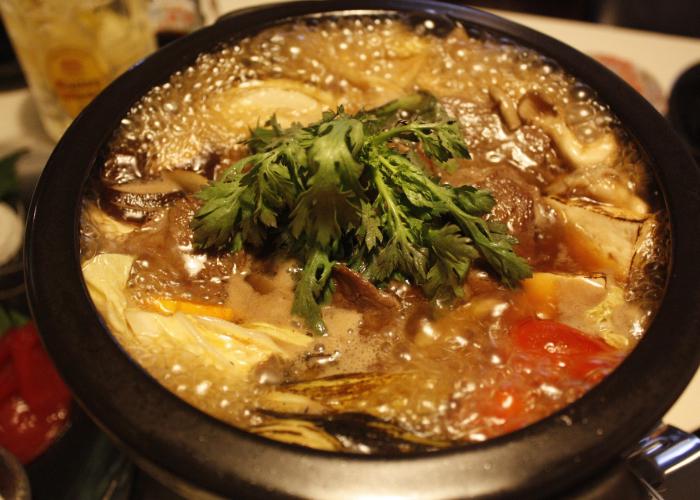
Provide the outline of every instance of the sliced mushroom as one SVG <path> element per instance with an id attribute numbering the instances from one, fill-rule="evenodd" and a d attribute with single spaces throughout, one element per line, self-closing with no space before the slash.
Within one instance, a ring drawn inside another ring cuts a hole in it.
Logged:
<path id="1" fill-rule="evenodd" d="M 341 450 L 343 446 L 338 440 L 311 422 L 305 420 L 293 418 L 286 414 L 283 418 L 273 420 L 267 419 L 266 423 L 252 427 L 250 431 L 254 433 L 274 440 L 292 444 L 299 445 L 321 450 L 334 451 Z"/>
<path id="2" fill-rule="evenodd" d="M 385 373 L 344 373 L 306 381 L 294 382 L 280 385 L 275 392 L 291 394 L 302 396 L 314 401 L 322 401 L 328 408 L 344 411 L 353 411 L 357 409 L 358 402 L 361 406 L 363 397 L 392 383 L 401 382 L 405 374 L 398 372 L 387 372 Z"/>
<path id="3" fill-rule="evenodd" d="M 584 144 L 580 142 L 566 124 L 564 120 L 556 111 L 553 106 L 537 93 L 530 92 L 523 97 L 518 106 L 518 113 L 524 122 L 535 125 L 543 129 L 551 138 L 562 157 L 572 168 L 577 169 L 601 165 L 611 166 L 617 157 L 619 150 L 619 144 L 614 134 L 609 131 L 593 142 Z"/>
<path id="4" fill-rule="evenodd" d="M 601 202 L 611 204 L 641 214 L 650 213 L 648 204 L 628 188 L 626 179 L 614 168 L 606 166 L 595 166 L 589 168 L 577 170 L 562 176 L 549 186 L 548 193 L 555 196 L 569 194 L 577 196 L 586 196 Z"/>
<path id="5" fill-rule="evenodd" d="M 140 223 L 146 220 L 156 212 L 184 195 L 182 187 L 173 181 L 166 178 L 161 178 L 147 181 L 139 181 L 113 185 L 102 184 L 100 196 L 100 207 L 109 214 L 121 220 Z"/>
<path id="6" fill-rule="evenodd" d="M 515 102 L 502 90 L 498 87 L 492 85 L 489 89 L 489 95 L 496 104 L 498 108 L 499 112 L 507 127 L 511 131 L 517 130 L 522 124 Z"/>
<path id="7" fill-rule="evenodd" d="M 167 181 L 175 184 L 180 187 L 184 192 L 193 193 L 198 191 L 207 185 L 208 181 L 206 177 L 197 173 L 188 170 L 177 169 L 164 171 L 162 173 L 163 178 Z"/>
<path id="8" fill-rule="evenodd" d="M 111 240 L 117 240 L 124 236 L 133 232 L 138 227 L 132 224 L 125 223 L 109 215 L 94 204 L 89 204 L 84 212 L 86 219 L 100 234 Z"/>
<path id="9" fill-rule="evenodd" d="M 366 279 L 346 266 L 342 265 L 336 265 L 333 270 L 333 274 L 338 292 L 344 295 L 345 298 L 360 308 L 369 307 L 382 307 L 392 309 L 399 309 L 399 303 L 396 297 L 380 290 Z"/>

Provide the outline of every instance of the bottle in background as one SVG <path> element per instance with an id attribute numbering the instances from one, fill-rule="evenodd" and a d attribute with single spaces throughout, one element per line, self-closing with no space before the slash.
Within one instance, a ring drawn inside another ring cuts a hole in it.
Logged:
<path id="1" fill-rule="evenodd" d="M 155 29 L 158 45 L 161 47 L 201 27 L 214 21 L 218 11 L 216 0 L 149 0 L 148 7 L 149 16 Z"/>

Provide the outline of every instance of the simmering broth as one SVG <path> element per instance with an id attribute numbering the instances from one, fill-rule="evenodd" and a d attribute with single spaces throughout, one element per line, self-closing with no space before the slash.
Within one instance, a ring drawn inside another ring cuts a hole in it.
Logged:
<path id="1" fill-rule="evenodd" d="M 519 429 L 573 402 L 614 369 L 640 340 L 660 298 L 666 276 L 666 225 L 655 200 L 644 159 L 609 109 L 583 84 L 540 55 L 515 43 L 459 26 L 447 31 L 428 20 L 417 25 L 404 18 L 362 16 L 292 21 L 204 55 L 142 98 L 124 119 L 105 151 L 105 161 L 84 201 L 81 242 L 84 276 L 92 297 L 117 342 L 158 381 L 187 402 L 224 421 L 266 437 L 322 449 L 370 453 L 411 452 L 482 440 Z M 317 122 L 325 111 L 342 104 L 349 114 L 380 106 L 418 91 L 434 96 L 443 112 L 456 118 L 472 159 L 454 159 L 446 170 L 428 158 L 423 164 L 429 175 L 451 186 L 471 185 L 491 192 L 496 203 L 485 218 L 502 223 L 519 241 L 514 250 L 532 266 L 532 277 L 507 287 L 482 257 L 472 263 L 457 298 L 430 297 L 408 280 L 388 279 L 378 287 L 363 276 L 369 263 L 336 263 L 333 273 L 334 293 L 322 310 L 327 334 L 315 337 L 303 319 L 291 312 L 303 263 L 278 249 L 199 250 L 193 235 L 192 220 L 203 204 L 196 193 L 249 153 L 249 131 L 275 115 L 280 127 Z"/>

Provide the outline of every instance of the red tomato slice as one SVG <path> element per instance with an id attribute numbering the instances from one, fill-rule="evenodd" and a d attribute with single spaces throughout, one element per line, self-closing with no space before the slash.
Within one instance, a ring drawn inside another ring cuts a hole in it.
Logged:
<path id="1" fill-rule="evenodd" d="M 488 405 L 485 405 L 485 413 L 508 420 L 516 417 L 523 413 L 524 409 L 524 404 L 520 393 L 512 389 L 499 389 L 494 394 Z"/>
<path id="2" fill-rule="evenodd" d="M 509 354 L 508 365 L 511 375 L 498 383 L 493 389 L 474 402 L 458 409 L 453 418 L 458 419 L 468 418 L 477 413 L 475 425 L 482 427 L 482 433 L 487 436 L 496 436 L 519 429 L 549 414 L 560 406 L 553 406 L 541 389 L 545 385 L 582 393 L 610 372 L 620 361 L 622 354 L 602 341 L 588 336 L 579 330 L 551 320 L 529 319 L 516 324 L 511 331 L 512 350 Z"/>
<path id="3" fill-rule="evenodd" d="M 602 341 L 590 337 L 576 329 L 552 320 L 529 319 L 518 324 L 512 333 L 512 338 L 516 346 L 525 351 L 568 356 L 586 354 L 595 354 L 613 352 L 612 348 Z"/>
<path id="4" fill-rule="evenodd" d="M 558 364 L 565 372 L 578 379 L 592 378 L 597 381 L 618 363 L 620 354 L 603 341 L 590 337 L 576 329 L 555 321 L 535 319 L 529 319 L 517 324 L 511 333 L 511 338 L 516 349 L 521 352 L 536 356 L 539 360 L 549 360 Z"/>

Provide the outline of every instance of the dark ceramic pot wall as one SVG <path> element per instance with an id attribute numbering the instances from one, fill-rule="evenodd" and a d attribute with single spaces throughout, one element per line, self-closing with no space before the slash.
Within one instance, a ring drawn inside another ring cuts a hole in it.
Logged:
<path id="1" fill-rule="evenodd" d="M 42 176 L 31 207 L 26 246 L 27 283 L 32 310 L 49 352 L 86 411 L 142 465 L 169 483 L 223 496 L 299 496 L 330 499 L 369 496 L 441 497 L 553 495 L 575 487 L 604 473 L 622 454 L 655 425 L 685 387 L 700 361 L 700 288 L 698 216 L 700 212 L 700 177 L 690 158 L 661 116 L 625 83 L 591 59 L 546 36 L 488 14 L 458 6 L 422 1 L 388 1 L 303 2 L 245 10 L 165 47 L 110 85 L 75 121 L 56 148 Z M 220 41 L 245 36 L 290 16 L 347 9 L 388 10 L 422 13 L 444 23 L 458 20 L 516 40 L 559 62 L 563 68 L 596 89 L 648 155 L 669 214 L 672 233 L 671 270 L 664 301 L 645 338 L 613 374 L 575 403 L 548 418 L 519 431 L 486 442 L 425 454 L 395 457 L 332 454 L 274 442 L 228 426 L 191 407 L 159 385 L 119 348 L 100 320 L 85 291 L 79 264 L 78 229 L 81 193 L 107 139 L 134 102 L 150 88 L 165 81 L 175 71 L 192 63 L 198 53 L 212 49 Z"/>

